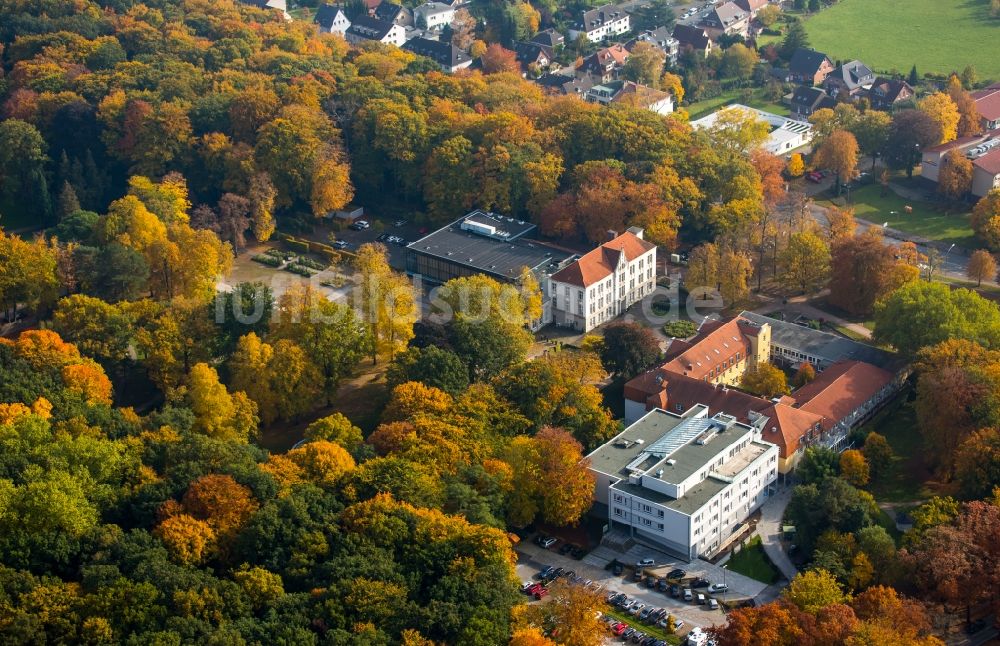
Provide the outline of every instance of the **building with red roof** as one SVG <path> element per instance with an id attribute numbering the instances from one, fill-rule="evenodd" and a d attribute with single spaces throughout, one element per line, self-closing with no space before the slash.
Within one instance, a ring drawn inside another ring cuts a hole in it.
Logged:
<path id="1" fill-rule="evenodd" d="M 982 126 L 984 130 L 1000 129 L 1000 83 L 996 83 L 988 87 L 971 93 L 971 96 L 976 103 L 977 109 L 981 117 Z"/>
<path id="2" fill-rule="evenodd" d="M 625 233 L 613 235 L 611 239 L 550 276 L 549 283 L 554 321 L 558 325 L 586 332 L 624 312 L 627 308 L 654 291 L 656 276 L 656 245 L 644 240 L 642 228 L 631 227 Z"/>

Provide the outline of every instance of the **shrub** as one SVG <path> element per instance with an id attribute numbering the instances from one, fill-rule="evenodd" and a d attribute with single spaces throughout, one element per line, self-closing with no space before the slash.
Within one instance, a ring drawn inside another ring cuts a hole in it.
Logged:
<path id="1" fill-rule="evenodd" d="M 259 254 L 252 257 L 253 261 L 275 268 L 280 266 L 284 263 L 281 258 L 270 255 L 263 254 Z"/>
<path id="2" fill-rule="evenodd" d="M 664 333 L 668 336 L 681 339 L 687 338 L 693 335 L 697 332 L 697 327 L 693 322 L 686 320 L 679 320 L 666 323 L 663 327 Z"/>

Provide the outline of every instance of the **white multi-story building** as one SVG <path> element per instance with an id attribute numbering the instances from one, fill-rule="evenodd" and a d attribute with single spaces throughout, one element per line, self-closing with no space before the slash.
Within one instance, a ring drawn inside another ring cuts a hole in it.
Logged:
<path id="1" fill-rule="evenodd" d="M 555 324 L 586 332 L 624 312 L 627 308 L 654 291 L 656 278 L 656 245 L 644 240 L 642 228 L 633 227 L 584 255 L 571 264 L 550 276 L 550 290 Z"/>
<path id="2" fill-rule="evenodd" d="M 744 520 L 767 499 L 778 472 L 778 445 L 761 440 L 761 428 L 739 422 L 733 417 L 721 413 L 709 418 L 707 405 L 698 404 L 681 416 L 656 408 L 589 455 L 591 472 L 596 476 L 595 502 L 607 506 L 610 527 L 627 529 L 631 534 L 688 560 L 716 553 Z"/>
<path id="3" fill-rule="evenodd" d="M 453 6 L 439 2 L 427 2 L 413 9 L 414 21 L 416 26 L 422 29 L 433 30 L 441 30 L 446 26 L 451 24 L 454 20 L 456 11 Z"/>
<path id="4" fill-rule="evenodd" d="M 631 28 L 630 15 L 620 6 L 608 4 L 582 12 L 581 21 L 569 29 L 569 38 L 574 41 L 582 35 L 591 42 L 600 42 L 605 39 L 628 32 Z"/>

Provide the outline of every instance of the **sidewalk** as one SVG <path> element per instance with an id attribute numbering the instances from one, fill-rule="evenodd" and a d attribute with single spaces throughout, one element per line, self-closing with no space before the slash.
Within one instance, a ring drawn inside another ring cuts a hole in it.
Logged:
<path id="1" fill-rule="evenodd" d="M 823 290 L 817 294 L 810 296 L 799 296 L 788 298 L 785 304 L 773 302 L 755 309 L 754 313 L 765 315 L 778 309 L 784 312 L 801 314 L 813 319 L 821 319 L 848 329 L 866 338 L 871 338 L 872 331 L 860 324 L 847 321 L 831 313 L 811 305 L 806 301 L 824 295 L 827 290 Z"/>
<path id="2" fill-rule="evenodd" d="M 798 571 L 785 552 L 781 544 L 781 526 L 784 512 L 791 498 L 792 488 L 785 486 L 767 500 L 761 508 L 761 517 L 757 527 L 757 533 L 761 536 L 764 549 L 766 554 L 787 580 L 791 581 L 796 575 Z"/>

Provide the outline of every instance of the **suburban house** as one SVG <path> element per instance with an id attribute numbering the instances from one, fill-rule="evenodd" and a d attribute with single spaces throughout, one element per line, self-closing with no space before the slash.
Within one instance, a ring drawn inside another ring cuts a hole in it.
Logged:
<path id="1" fill-rule="evenodd" d="M 699 26 L 703 27 L 714 40 L 722 35 L 739 35 L 745 37 L 749 35 L 750 19 L 750 14 L 742 9 L 733 2 L 727 2 L 717 6 L 705 17 L 701 21 Z"/>
<path id="2" fill-rule="evenodd" d="M 669 93 L 629 81 L 619 80 L 609 82 L 592 87 L 585 95 L 585 99 L 589 102 L 605 105 L 616 103 L 643 108 L 662 115 L 670 114 L 674 109 L 674 102 L 672 97 Z"/>
<path id="3" fill-rule="evenodd" d="M 892 110 L 898 103 L 912 99 L 915 94 L 914 89 L 904 80 L 877 77 L 868 90 L 867 97 L 872 108 L 879 110 Z"/>
<path id="4" fill-rule="evenodd" d="M 818 444 L 838 450 L 846 448 L 849 431 L 868 420 L 898 389 L 903 377 L 900 361 L 890 353 L 821 331 L 747 312 L 727 321 L 706 321 L 691 340 L 672 340 L 667 350 L 665 363 L 629 380 L 624 386 L 625 424 L 633 423 L 655 408 L 679 413 L 699 403 L 708 407 L 710 414 L 722 413 L 766 429 L 763 438 L 779 446 L 779 473 L 786 474 L 794 469 L 806 447 Z M 734 388 L 746 370 L 760 361 L 795 368 L 805 362 L 812 362 L 818 373 L 813 381 L 789 395 L 770 400 Z"/>
<path id="5" fill-rule="evenodd" d="M 691 122 L 691 126 L 697 129 L 713 127 L 720 114 L 732 110 L 738 110 L 748 112 L 759 120 L 767 122 L 771 128 L 767 141 L 763 144 L 764 149 L 776 155 L 783 155 L 809 143 L 812 139 L 812 127 L 810 123 L 774 114 L 739 104 L 731 104 L 698 120 Z"/>
<path id="6" fill-rule="evenodd" d="M 569 75 L 562 72 L 549 73 L 544 74 L 535 81 L 538 84 L 547 92 L 552 94 L 576 96 L 583 98 L 587 91 L 595 85 L 595 79 L 589 74 L 584 73 L 578 76 L 574 75 Z"/>
<path id="7" fill-rule="evenodd" d="M 414 27 L 413 13 L 409 8 L 383 0 L 375 8 L 372 12 L 372 17 L 381 21 L 393 23 L 402 27 Z"/>
<path id="8" fill-rule="evenodd" d="M 618 78 L 620 72 L 630 55 L 630 51 L 620 44 L 617 44 L 598 50 L 584 60 L 579 69 L 599 79 L 604 83 Z"/>
<path id="9" fill-rule="evenodd" d="M 446 72 L 453 72 L 470 67 L 473 61 L 469 54 L 449 42 L 438 41 L 420 37 L 409 39 L 401 48 L 405 50 L 432 59 Z"/>
<path id="10" fill-rule="evenodd" d="M 993 130 L 1000 129 L 1000 83 L 996 83 L 984 89 L 971 93 L 972 98 L 975 100 L 977 108 L 981 116 L 983 130 Z"/>
<path id="11" fill-rule="evenodd" d="M 632 305 L 654 291 L 656 278 L 656 245 L 644 240 L 642 228 L 630 227 L 625 233 L 613 235 L 611 239 L 551 275 L 549 279 L 554 323 L 558 325 L 585 332 L 620 315 Z"/>
<path id="12" fill-rule="evenodd" d="M 552 303 L 554 295 L 550 291 L 549 277 L 573 261 L 577 255 L 531 238 L 537 230 L 535 224 L 476 209 L 448 225 L 407 245 L 406 269 L 407 273 L 431 284 L 441 284 L 453 278 L 483 274 L 503 283 L 517 284 L 521 282 L 525 268 L 533 273 L 542 290 L 543 300 L 543 313 L 541 318 L 530 325 L 533 330 L 553 321 Z"/>
<path id="13" fill-rule="evenodd" d="M 456 12 L 455 8 L 450 5 L 439 2 L 427 2 L 413 9 L 413 15 L 414 25 L 419 28 L 429 30 L 439 31 L 453 22 Z"/>
<path id="14" fill-rule="evenodd" d="M 565 47 L 565 37 L 553 28 L 549 28 L 539 32 L 532 37 L 531 42 L 539 44 L 549 48 L 555 51 L 556 47 Z"/>
<path id="15" fill-rule="evenodd" d="M 680 44 L 665 27 L 661 27 L 654 30 L 647 30 L 640 33 L 624 46 L 631 52 L 637 43 L 642 42 L 646 42 L 656 47 L 662 51 L 664 55 L 666 63 L 671 66 L 676 65 Z"/>
<path id="16" fill-rule="evenodd" d="M 548 46 L 533 42 L 519 42 L 514 44 L 514 50 L 517 60 L 525 71 L 532 70 L 543 70 L 548 68 L 554 61 L 554 52 Z"/>
<path id="17" fill-rule="evenodd" d="M 350 43 L 357 44 L 366 41 L 373 41 L 395 45 L 400 48 L 406 41 L 406 30 L 398 24 L 381 20 L 367 16 L 357 16 L 344 34 L 345 39 Z"/>
<path id="18" fill-rule="evenodd" d="M 798 85 L 789 97 L 789 106 L 793 115 L 804 117 L 808 117 L 818 110 L 826 108 L 832 108 L 836 106 L 836 100 L 830 96 L 822 89 L 807 85 Z"/>
<path id="19" fill-rule="evenodd" d="M 287 10 L 287 4 L 286 0 L 239 0 L 244 4 L 253 6 L 259 9 L 270 9 L 280 11 L 287 22 L 293 20 Z"/>
<path id="20" fill-rule="evenodd" d="M 875 82 L 875 75 L 873 71 L 860 61 L 854 60 L 843 64 L 833 70 L 826 78 L 822 85 L 831 96 L 837 97 L 842 95 L 848 97 L 855 97 L 867 91 Z"/>
<path id="21" fill-rule="evenodd" d="M 983 197 L 992 190 L 1000 188 L 1000 140 L 993 140 L 996 144 L 993 148 L 972 160 L 973 166 L 973 178 L 971 190 L 972 194 L 977 197 Z"/>
<path id="22" fill-rule="evenodd" d="M 351 22 L 340 7 L 328 4 L 324 4 L 318 7 L 314 19 L 314 23 L 318 25 L 319 31 L 323 33 L 336 33 L 344 36 L 351 25 Z"/>
<path id="23" fill-rule="evenodd" d="M 768 5 L 768 0 L 734 0 L 734 3 L 742 10 L 748 13 L 751 19 L 755 19 L 760 10 Z"/>
<path id="24" fill-rule="evenodd" d="M 704 28 L 678 23 L 674 27 L 672 33 L 672 37 L 677 40 L 680 50 L 691 50 L 700 53 L 706 58 L 714 46 L 708 33 Z"/>
<path id="25" fill-rule="evenodd" d="M 789 76 L 793 81 L 814 86 L 821 85 L 835 68 L 829 58 L 824 54 L 811 49 L 799 48 L 793 54 L 789 62 Z"/>
<path id="26" fill-rule="evenodd" d="M 580 22 L 569 28 L 569 38 L 574 41 L 582 35 L 591 42 L 599 42 L 607 38 L 628 32 L 631 27 L 629 14 L 622 8 L 616 5 L 607 4 L 596 8 L 583 11 Z"/>
<path id="27" fill-rule="evenodd" d="M 980 134 L 963 137 L 941 144 L 923 149 L 921 153 L 921 176 L 925 179 L 936 183 L 939 179 L 940 170 L 946 156 L 953 150 L 959 151 L 973 162 L 973 177 L 972 194 L 979 196 L 986 195 L 995 180 L 990 174 L 990 170 L 993 166 L 996 153 L 1000 148 L 1000 128 Z"/>
<path id="28" fill-rule="evenodd" d="M 778 446 L 761 440 L 761 427 L 743 423 L 725 414 L 710 416 L 707 406 L 697 405 L 681 414 L 654 409 L 589 455 L 589 469 L 596 479 L 594 494 L 595 508 L 602 509 L 606 504 L 608 523 L 614 531 L 625 531 L 686 560 L 711 556 L 720 550 L 748 516 L 766 501 L 777 478 Z"/>

